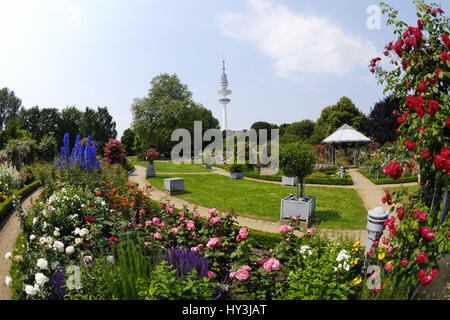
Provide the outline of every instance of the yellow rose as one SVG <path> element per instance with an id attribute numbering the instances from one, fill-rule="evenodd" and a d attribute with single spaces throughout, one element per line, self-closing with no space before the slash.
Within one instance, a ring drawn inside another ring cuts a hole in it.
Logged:
<path id="1" fill-rule="evenodd" d="M 361 276 L 356 277 L 353 281 L 353 284 L 356 286 L 360 284 L 362 281 L 362 280 Z"/>
<path id="2" fill-rule="evenodd" d="M 378 259 L 381 260 L 383 260 L 385 256 L 385 253 L 384 252 L 380 252 L 378 255 Z"/>

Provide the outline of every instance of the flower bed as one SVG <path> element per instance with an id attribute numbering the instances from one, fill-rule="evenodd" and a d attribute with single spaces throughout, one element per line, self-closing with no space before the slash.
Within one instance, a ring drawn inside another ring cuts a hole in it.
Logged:
<path id="1" fill-rule="evenodd" d="M 359 260 L 347 260 L 362 255 L 360 246 L 351 256 L 352 244 L 348 240 L 334 241 L 319 237 L 312 229 L 303 237 L 294 236 L 294 230 L 300 230 L 300 223 L 295 219 L 291 220 L 291 226 L 283 226 L 278 234 L 268 234 L 237 226 L 234 214 L 211 209 L 208 218 L 201 218 L 198 212 L 173 208 L 169 203 L 158 203 L 148 198 L 149 184 L 144 191 L 126 180 L 121 166 L 104 163 L 101 167 L 81 168 L 74 163 L 71 167 L 58 167 L 59 173 L 53 172 L 45 186 L 45 190 L 26 213 L 20 216 L 23 226 L 23 244 L 6 257 L 13 259 L 14 263 L 10 277 L 6 281 L 13 290 L 15 299 L 227 299 L 262 299 L 291 299 L 293 283 L 298 280 L 291 275 L 292 270 L 308 270 L 306 281 L 313 281 L 324 271 L 311 265 L 319 266 L 327 259 L 331 272 L 320 277 L 326 283 L 341 284 L 346 290 L 328 290 L 327 295 L 320 298 L 355 298 L 361 287 L 354 280 L 360 272 L 358 266 Z M 303 256 L 302 246 L 310 246 L 313 253 L 308 262 Z M 297 296 L 307 299 L 319 298 L 306 290 Z M 342 260 L 345 252 L 346 265 Z"/>
<path id="2" fill-rule="evenodd" d="M 395 180 L 386 175 L 380 170 L 379 174 L 378 175 L 378 179 L 376 178 L 376 174 L 374 173 L 370 173 L 365 170 L 361 168 L 359 168 L 359 172 L 367 178 L 373 183 L 377 185 L 390 184 L 396 184 L 407 183 L 418 182 L 418 177 L 416 176 L 404 176 L 399 178 Z"/>

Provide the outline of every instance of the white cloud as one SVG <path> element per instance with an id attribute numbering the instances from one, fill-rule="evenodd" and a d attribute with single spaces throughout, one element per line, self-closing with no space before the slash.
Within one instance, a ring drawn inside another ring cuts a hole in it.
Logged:
<path id="1" fill-rule="evenodd" d="M 224 35 L 233 38 L 251 43 L 257 47 L 261 52 L 274 60 L 274 67 L 278 76 L 302 81 L 307 80 L 312 76 L 329 75 L 345 76 L 353 72 L 356 68 L 368 65 L 370 59 L 378 55 L 373 42 L 364 40 L 357 35 L 348 34 L 340 27 L 327 18 L 291 11 L 286 5 L 274 4 L 269 0 L 248 0 L 251 9 L 246 13 L 239 13 L 229 12 L 221 14 L 218 18 L 218 25 Z"/>

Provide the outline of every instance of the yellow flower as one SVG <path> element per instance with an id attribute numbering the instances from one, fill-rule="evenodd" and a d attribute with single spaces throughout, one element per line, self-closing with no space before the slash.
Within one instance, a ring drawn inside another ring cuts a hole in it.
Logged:
<path id="1" fill-rule="evenodd" d="M 353 247 L 356 248 L 354 247 L 359 247 L 361 243 L 360 241 L 359 241 L 355 243 Z"/>
<path id="2" fill-rule="evenodd" d="M 380 252 L 378 255 L 378 259 L 381 260 L 383 260 L 385 256 L 385 253 L 384 252 Z"/>
<path id="3" fill-rule="evenodd" d="M 356 258 L 351 261 L 351 262 L 353 266 L 357 265 L 359 261 L 359 258 Z"/>
<path id="4" fill-rule="evenodd" d="M 362 277 L 360 276 L 356 277 L 353 281 L 353 283 L 355 286 L 359 285 L 362 281 Z"/>

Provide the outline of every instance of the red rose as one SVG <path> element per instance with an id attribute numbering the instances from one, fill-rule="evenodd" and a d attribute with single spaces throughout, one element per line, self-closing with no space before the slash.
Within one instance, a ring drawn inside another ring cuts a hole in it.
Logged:
<path id="1" fill-rule="evenodd" d="M 400 40 L 398 40 L 395 44 L 393 48 L 397 55 L 401 58 L 403 54 L 403 47 L 402 49 L 404 42 L 401 38 Z"/>
<path id="2" fill-rule="evenodd" d="M 404 123 L 404 119 L 402 117 L 398 117 L 397 120 L 398 124 L 403 124 Z"/>
<path id="3" fill-rule="evenodd" d="M 425 115 L 426 111 L 422 106 L 420 108 L 419 106 L 416 110 L 418 117 L 421 118 Z"/>
<path id="4" fill-rule="evenodd" d="M 421 153 L 423 158 L 425 159 L 429 159 L 431 155 L 431 153 L 425 150 L 422 150 Z"/>
<path id="5" fill-rule="evenodd" d="M 383 169 L 383 172 L 387 175 L 388 175 L 393 179 L 395 180 L 401 177 L 401 176 L 403 169 L 398 161 L 393 161 L 395 162 L 391 162 L 387 167 Z"/>
<path id="6" fill-rule="evenodd" d="M 415 261 L 418 264 L 422 264 L 426 262 L 427 260 L 427 255 L 423 252 L 421 253 L 420 254 L 416 256 Z"/>
<path id="7" fill-rule="evenodd" d="M 439 111 L 439 105 L 436 101 L 432 100 L 429 101 L 428 110 L 428 114 L 429 112 L 430 116 L 432 116 Z"/>
<path id="8" fill-rule="evenodd" d="M 450 152 L 448 147 L 442 147 L 441 150 L 440 154 L 441 156 L 442 157 L 446 159 L 450 156 Z"/>
<path id="9" fill-rule="evenodd" d="M 442 51 L 440 55 L 441 55 L 441 56 L 442 61 L 445 65 L 449 59 L 450 61 L 450 55 L 446 52 Z"/>
<path id="10" fill-rule="evenodd" d="M 447 129 L 448 127 L 450 130 L 450 118 L 449 116 L 446 122 Z"/>
<path id="11" fill-rule="evenodd" d="M 427 91 L 427 87 L 424 85 L 424 81 L 422 80 L 421 79 L 419 86 L 418 84 L 418 88 L 417 89 L 419 93 L 425 92 Z"/>
<path id="12" fill-rule="evenodd" d="M 443 157 L 439 155 L 435 155 L 434 158 L 434 163 L 438 170 L 442 171 L 446 170 L 447 165 L 446 163 L 446 159 Z"/>
<path id="13" fill-rule="evenodd" d="M 442 38 L 442 40 L 446 46 L 446 47 L 450 49 L 450 41 L 449 37 L 445 34 L 443 34 L 441 38 Z"/>
<path id="14" fill-rule="evenodd" d="M 435 71 L 436 77 L 440 78 L 439 77 L 439 75 L 442 71 L 442 69 L 436 69 Z"/>
<path id="15" fill-rule="evenodd" d="M 410 151 L 413 151 L 415 149 L 415 145 L 412 141 L 408 140 L 405 144 L 406 148 Z"/>

